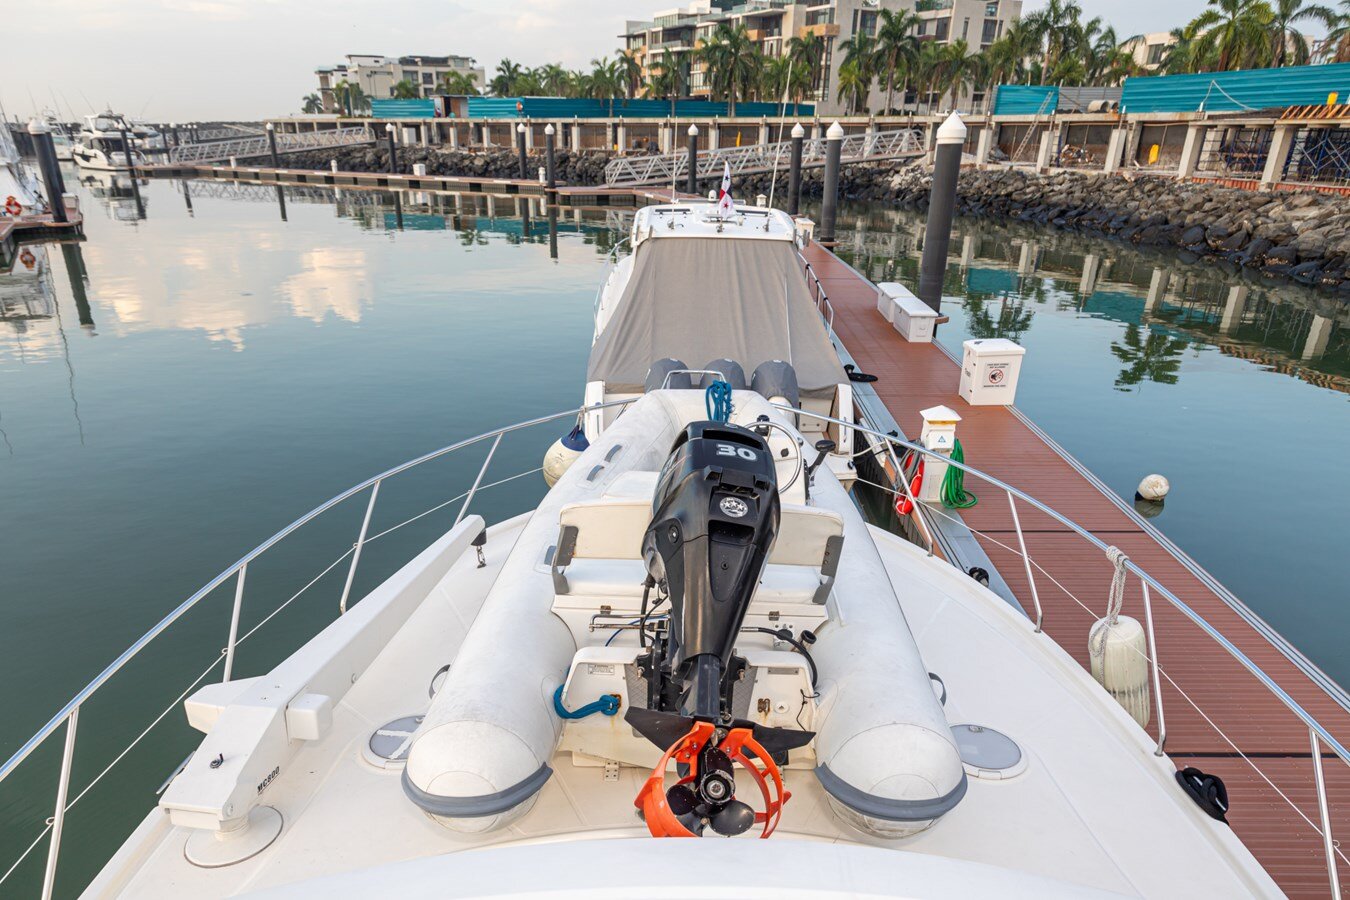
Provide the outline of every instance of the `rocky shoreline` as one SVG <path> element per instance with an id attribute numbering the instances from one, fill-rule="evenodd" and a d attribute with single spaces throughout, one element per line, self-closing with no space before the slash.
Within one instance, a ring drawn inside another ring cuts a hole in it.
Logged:
<path id="1" fill-rule="evenodd" d="M 1183 183 L 1161 176 L 1092 174 L 1065 171 L 1043 176 L 1014 168 L 963 172 L 958 185 L 958 215 L 987 216 L 1100 234 L 1144 246 L 1166 247 L 1308 285 L 1350 292 L 1350 197 L 1313 192 L 1258 192 L 1203 183 Z M 931 172 L 917 162 L 846 166 L 841 173 L 841 196 L 846 200 L 892 203 L 922 209 L 927 206 Z M 518 158 L 512 150 L 473 152 L 410 147 L 399 149 L 399 169 L 406 172 L 421 162 L 431 175 L 518 178 Z M 290 155 L 287 161 L 298 168 L 327 168 L 334 157 L 344 171 L 386 171 L 388 150 L 382 147 L 356 147 Z M 607 154 L 599 151 L 576 153 L 557 151 L 558 179 L 574 186 L 603 184 Z M 739 179 L 735 193 L 747 199 L 769 191 L 771 176 L 763 173 Z M 803 172 L 803 194 L 809 198 L 822 195 L 823 170 L 814 167 Z M 542 152 L 528 157 L 531 173 L 544 164 Z M 787 172 L 777 173 L 777 192 L 787 190 Z M 719 178 L 700 182 L 702 192 L 714 187 Z"/>

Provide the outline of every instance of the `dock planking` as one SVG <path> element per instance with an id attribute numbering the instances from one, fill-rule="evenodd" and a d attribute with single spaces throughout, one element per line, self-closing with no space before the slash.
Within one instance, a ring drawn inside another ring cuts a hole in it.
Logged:
<path id="1" fill-rule="evenodd" d="M 803 250 L 835 309 L 834 331 L 861 369 L 877 376 L 876 393 L 907 435 L 917 435 L 923 409 L 943 403 L 962 414 L 958 430 L 967 463 L 1039 499 L 1106 543 L 1118 548 L 1225 636 L 1343 744 L 1350 742 L 1350 716 L 1249 621 L 1181 561 L 1170 548 L 1013 408 L 968 406 L 958 395 L 960 364 L 937 344 L 910 344 L 877 312 L 875 286 L 823 246 L 815 242 Z M 1325 897 L 1330 893 L 1308 728 L 1228 652 L 1163 596 L 1152 597 L 1163 690 L 1167 753 L 1178 769 L 1191 765 L 1224 778 L 1229 791 L 1232 828 L 1287 894 L 1296 897 Z M 1060 522 L 1022 503 L 1018 512 L 1044 617 L 1044 631 L 1087 667 L 1087 634 L 1092 623 L 1104 613 L 1113 569 L 1103 553 Z M 966 486 L 982 498 L 960 514 L 1026 611 L 1033 611 L 1032 595 L 1006 495 L 969 477 Z M 1350 835 L 1350 767 L 1322 748 L 1334 836 Z M 1143 619 L 1141 583 L 1133 576 L 1127 582 L 1124 614 Z M 1350 865 L 1339 859 L 1342 884 L 1350 880 Z M 1147 730 L 1157 739 L 1156 713 Z"/>

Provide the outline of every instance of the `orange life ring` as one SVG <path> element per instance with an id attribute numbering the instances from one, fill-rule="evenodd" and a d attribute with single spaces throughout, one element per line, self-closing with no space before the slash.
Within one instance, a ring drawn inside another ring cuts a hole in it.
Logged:
<path id="1" fill-rule="evenodd" d="M 25 248 L 19 255 L 19 260 L 26 268 L 32 270 L 37 259 L 30 249 Z"/>
<path id="2" fill-rule="evenodd" d="M 905 493 L 897 493 L 895 504 L 895 510 L 898 516 L 908 516 L 914 509 L 914 502 Z M 921 457 L 918 461 L 915 473 L 909 480 L 911 494 L 917 498 L 922 484 L 924 473 L 924 461 Z M 912 451 L 902 464 L 902 469 L 907 467 L 908 462 L 912 455 Z M 906 473 L 901 472 L 902 476 L 908 477 Z"/>
<path id="3" fill-rule="evenodd" d="M 23 210 L 22 204 L 13 195 L 9 195 L 5 203 L 4 208 L 7 214 L 13 217 L 19 216 Z"/>

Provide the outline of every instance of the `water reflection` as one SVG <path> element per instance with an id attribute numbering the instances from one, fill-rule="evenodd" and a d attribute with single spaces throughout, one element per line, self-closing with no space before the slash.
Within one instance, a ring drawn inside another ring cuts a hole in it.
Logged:
<path id="1" fill-rule="evenodd" d="M 1192 254 L 1138 248 L 1127 244 L 1041 228 L 982 220 L 958 220 L 944 290 L 951 299 L 959 299 L 972 337 L 1005 337 L 1021 342 L 1032 331 L 1037 312 L 1046 309 L 1117 321 L 1126 326 L 1108 350 L 1122 365 L 1114 387 L 1121 391 L 1136 391 L 1146 382 L 1175 385 L 1182 376 L 1185 350 L 1205 346 L 1322 387 L 1350 394 L 1350 307 L 1340 298 L 1300 286 L 1254 278 L 1236 267 L 1197 260 Z M 839 253 L 870 278 L 915 284 L 924 228 L 921 215 L 887 206 L 864 207 L 841 217 Z"/>
<path id="2" fill-rule="evenodd" d="M 145 179 L 131 177 L 124 173 L 95 171 L 84 169 L 62 170 L 72 175 L 106 213 L 114 221 L 133 222 L 146 218 L 147 206 L 139 188 L 149 182 Z"/>

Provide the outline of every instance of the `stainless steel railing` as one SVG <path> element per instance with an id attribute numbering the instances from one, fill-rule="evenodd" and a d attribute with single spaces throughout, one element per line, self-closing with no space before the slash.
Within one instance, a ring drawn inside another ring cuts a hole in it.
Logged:
<path id="1" fill-rule="evenodd" d="M 478 492 L 490 486 L 482 482 L 504 436 L 522 429 L 579 415 L 588 409 L 624 406 L 635 401 L 628 399 L 570 409 L 479 434 L 402 463 L 345 490 L 287 525 L 231 565 L 168 613 L 86 685 L 0 767 L 0 783 L 10 776 L 36 749 L 64 726 L 65 736 L 54 814 L 44 831 L 0 878 L 2 884 L 49 831 L 51 835 L 42 890 L 44 900 L 52 894 L 66 813 L 178 703 L 177 699 L 73 800 L 69 800 L 71 770 L 80 710 L 106 682 L 186 613 L 232 577 L 236 579 L 228 639 L 218 658 L 187 690 L 194 688 L 221 660 L 225 660 L 225 680 L 232 678 L 236 646 L 306 591 L 350 554 L 352 558 L 339 604 L 339 615 L 344 612 L 363 546 L 458 500 L 463 500 L 454 522 L 460 522 Z M 242 638 L 238 633 L 248 565 L 290 535 L 344 501 L 369 489 L 370 493 L 360 530 L 351 548 Z M 1167 675 L 1159 664 L 1151 596 L 1155 591 L 1229 654 L 1309 729 L 1321 829 L 1314 825 L 1324 845 L 1333 893 L 1340 897 L 1335 860 L 1346 858 L 1333 839 L 1321 749 L 1323 743 L 1344 763 L 1350 766 L 1350 750 L 1224 634 L 1132 560 L 1123 564 L 1142 584 L 1150 671 L 1159 723 L 1155 753 L 1163 755 L 1166 734 L 1160 682 Z M 431 461 L 490 440 L 490 447 L 468 491 L 373 536 L 367 536 L 380 486 L 390 478 Z M 1008 499 L 1020 550 L 1002 545 L 1023 558 L 1030 583 L 1034 584 L 1033 568 L 1070 593 L 1029 556 L 1017 511 L 1018 500 L 1051 517 L 1105 554 L 1109 547 L 1095 535 L 1036 499 L 994 477 L 916 444 L 882 433 L 859 422 L 851 422 L 797 408 L 779 406 L 783 411 L 846 427 L 878 443 L 900 477 L 901 489 L 878 486 L 914 500 L 916 510 L 935 512 L 932 507 L 918 502 L 896 456 L 897 449 L 938 459 L 1003 491 Z M 929 524 L 919 515 L 919 526 L 932 555 L 933 540 Z M 1038 634 L 1044 616 L 1038 596 L 1033 594 Z M 1307 661 L 1280 653 L 1319 685 L 1306 671 Z M 499 485 L 539 470 L 533 469 L 493 483 Z M 1342 697 L 1327 693 L 1342 708 L 1350 712 Z"/>
<path id="2" fill-rule="evenodd" d="M 1160 665 L 1152 599 L 1155 591 L 1228 653 L 1308 729 L 1320 828 L 1277 788 L 1284 800 L 1317 831 L 1324 848 L 1331 896 L 1340 899 L 1338 860 L 1350 862 L 1333 837 L 1322 755 L 1323 743 L 1345 764 L 1350 767 L 1350 753 L 1342 742 L 1222 632 L 1132 560 L 1125 559 L 1123 566 L 1140 580 L 1150 678 L 1158 722 L 1155 756 L 1164 756 L 1167 733 L 1161 686 L 1164 677 L 1272 788 L 1275 784 L 1198 706 L 1180 686 L 1168 676 Z M 895 448 L 939 460 L 998 489 L 1006 495 L 1018 544 L 1016 549 L 971 528 L 972 533 L 992 541 L 1023 560 L 1035 615 L 1034 633 L 1043 634 L 1044 614 L 1033 569 L 1040 572 L 1089 613 L 1095 612 L 1031 559 L 1017 510 L 1019 500 L 1054 519 L 1106 555 L 1110 547 L 1091 532 L 1022 491 L 986 473 L 927 448 L 865 426 L 806 410 L 777 406 L 800 417 L 812 417 L 823 422 L 845 425 L 879 443 L 902 483 L 899 490 L 883 485 L 874 486 L 915 500 L 901 465 L 896 462 Z M 1325 676 L 1300 654 L 1288 654 L 1280 643 L 1271 642 L 1272 647 L 1343 711 L 1350 713 L 1344 693 L 1324 689 Z M 933 505 L 914 502 L 916 521 L 923 522 L 926 514 L 945 515 Z M 928 537 L 931 556 L 931 534 L 925 522 L 922 529 Z"/>
<path id="3" fill-rule="evenodd" d="M 227 641 L 218 658 L 193 685 L 199 683 L 223 658 L 225 682 L 232 679 L 237 646 L 243 639 L 238 635 L 248 565 L 296 531 L 353 496 L 369 489 L 370 495 L 357 539 L 350 549 L 282 605 L 290 604 L 349 554 L 352 558 L 338 605 L 340 616 L 345 610 L 363 547 L 373 539 L 367 537 L 380 486 L 392 477 L 465 448 L 491 440 L 490 449 L 467 492 L 380 533 L 378 538 L 462 497 L 455 523 L 461 522 L 476 494 L 486 487 L 482 481 L 502 439 L 507 434 L 552 421 L 577 416 L 586 409 L 630 405 L 632 398 L 585 407 L 579 407 L 532 419 L 470 437 L 395 466 L 336 495 L 290 523 L 244 555 L 169 612 L 72 697 L 56 714 L 0 766 L 0 783 L 10 776 L 36 749 L 65 725 L 65 744 L 58 778 L 55 811 L 45 830 L 0 877 L 1 887 L 49 830 L 50 839 L 41 895 L 44 900 L 52 896 L 66 813 L 85 792 L 72 801 L 68 800 L 78 717 L 82 707 L 123 667 L 216 589 L 232 578 L 236 579 Z M 86 792 L 126 755 L 127 748 L 85 788 Z M 281 609 L 277 609 L 250 632 L 250 636 Z M 502 481 L 512 480 L 539 470 L 533 469 Z M 132 745 L 149 733 L 148 728 Z"/>

